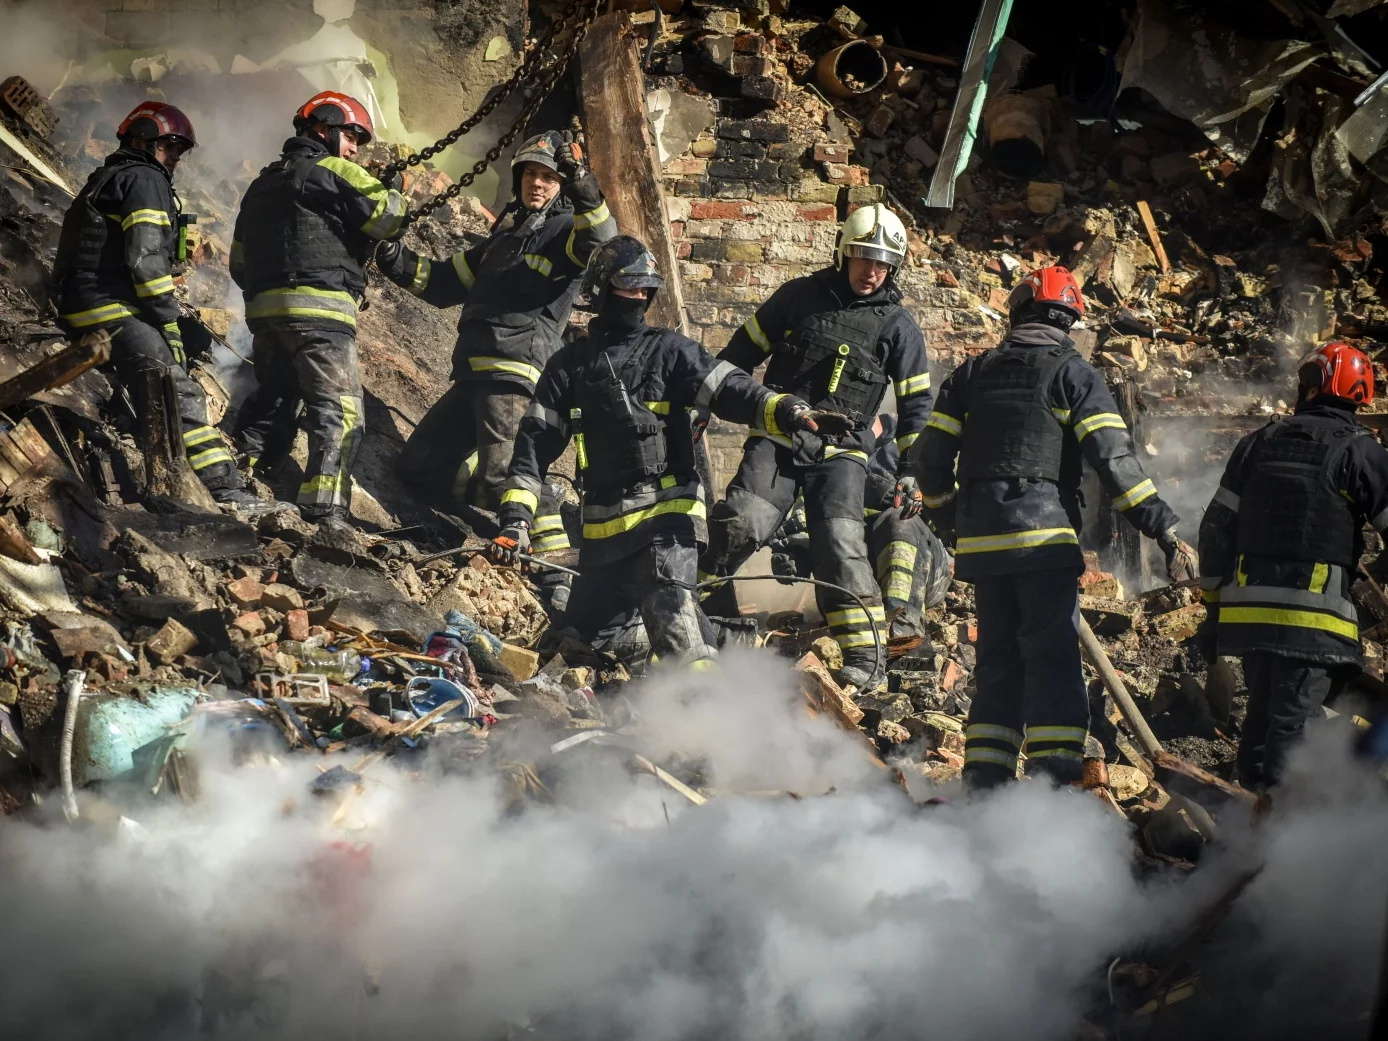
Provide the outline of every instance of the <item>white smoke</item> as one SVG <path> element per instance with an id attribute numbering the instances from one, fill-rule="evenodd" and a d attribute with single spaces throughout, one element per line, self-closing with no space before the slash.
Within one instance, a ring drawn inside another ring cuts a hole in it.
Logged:
<path id="1" fill-rule="evenodd" d="M 515 810 L 495 772 L 450 777 L 428 767 L 416 777 L 385 764 L 369 770 L 366 795 L 337 828 L 305 788 L 325 761 L 298 755 L 278 767 L 229 768 L 213 747 L 203 752 L 204 795 L 190 808 L 167 803 L 130 809 L 144 830 L 6 822 L 0 849 L 0 1029 L 72 1040 L 115 1036 L 275 1038 L 647 1038 L 1071 1038 L 1109 959 L 1183 925 L 1221 878 L 1219 861 L 1182 886 L 1144 886 L 1135 879 L 1129 828 L 1088 795 L 1027 782 L 987 799 L 917 807 L 870 761 L 858 739 L 804 713 L 783 666 L 735 658 L 715 677 L 658 684 L 640 700 L 644 748 L 679 747 L 717 788 L 795 789 L 808 797 L 727 795 L 695 808 L 648 777 L 631 778 L 603 753 L 575 749 L 546 773 L 556 800 Z M 1316 745 L 1309 808 L 1289 800 L 1255 838 L 1232 838 L 1225 859 L 1269 858 L 1225 930 L 1241 938 L 1256 921 L 1260 953 L 1278 952 L 1282 969 L 1334 975 L 1337 997 L 1364 1002 L 1376 965 L 1388 847 L 1381 787 L 1345 766 L 1343 731 Z M 351 855 L 331 842 L 370 847 L 368 870 L 353 871 Z"/>

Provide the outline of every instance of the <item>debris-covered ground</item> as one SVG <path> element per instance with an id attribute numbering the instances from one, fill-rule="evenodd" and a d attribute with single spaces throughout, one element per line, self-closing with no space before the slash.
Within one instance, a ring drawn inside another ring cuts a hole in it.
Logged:
<path id="1" fill-rule="evenodd" d="M 391 474 L 409 425 L 446 389 L 455 320 L 375 276 L 359 327 L 367 428 L 353 505 L 356 536 L 328 536 L 287 510 L 250 523 L 165 493 L 157 441 L 100 368 L 100 337 L 67 349 L 46 315 L 46 273 L 69 194 L 111 149 L 114 119 L 148 89 L 135 75 L 58 90 L 44 109 L 0 109 L 0 330 L 0 757 L 1 1023 L 53 1036 L 96 1037 L 114 1020 L 141 1036 L 707 1037 L 961 1037 L 1361 1036 L 1382 944 L 1385 797 L 1373 773 L 1348 762 L 1353 702 L 1300 755 L 1294 797 L 1270 806 L 1229 784 L 1243 706 L 1237 661 L 1205 667 L 1192 643 L 1204 611 L 1193 588 L 1154 587 L 1140 547 L 1098 512 L 1080 606 L 1103 651 L 1087 658 L 1092 730 L 1083 792 L 1027 781 L 994 798 L 966 798 L 958 781 L 977 656 L 971 587 L 955 582 L 918 640 L 893 645 L 885 687 L 864 693 L 837 684 L 838 651 L 812 608 L 752 611 L 744 628 L 729 627 L 719 671 L 694 677 L 622 662 L 575 639 L 551 619 L 530 577 L 485 562 L 486 517 L 451 518 L 414 505 Z M 937 356 L 937 373 L 1001 335 L 1008 289 L 1032 266 L 1063 261 L 1084 279 L 1092 310 L 1080 345 L 1108 373 L 1151 469 L 1194 529 L 1232 439 L 1288 404 L 1293 363 L 1308 341 L 1336 334 L 1364 344 L 1383 326 L 1376 214 L 1314 230 L 1259 208 L 1272 162 L 1265 150 L 1222 150 L 1185 119 L 1077 115 L 1069 100 L 1025 80 L 1026 57 L 1006 47 L 977 148 L 947 210 L 926 206 L 964 78 L 961 54 L 928 56 L 914 38 L 885 44 L 854 11 L 661 2 L 649 84 L 719 102 L 719 118 L 774 120 L 799 184 L 880 190 L 915 225 L 904 287 Z M 230 168 L 188 161 L 178 185 L 201 235 L 181 288 L 199 380 L 224 427 L 246 393 L 248 340 L 224 265 L 240 193 L 270 152 Z M 1357 589 L 1366 635 L 1365 696 L 1382 676 L 1388 566 L 1374 537 Z M 467 195 L 411 232 L 411 244 L 439 258 L 486 233 L 492 214 Z M 739 198 L 734 179 L 669 173 L 671 197 Z M 724 155 L 707 125 L 668 160 L 762 163 Z M 750 312 L 710 296 L 689 308 L 725 328 Z M 824 57 L 850 42 L 870 49 L 882 65 L 843 67 Z M 411 172 L 415 203 L 452 183 L 429 165 Z M 787 277 L 768 231 L 756 282 Z M 732 255 L 679 253 L 737 283 Z M 159 86 L 170 97 L 205 74 L 175 67 Z M 292 458 L 271 482 L 284 499 L 300 481 Z M 1146 747 L 1122 690 L 1163 747 Z"/>

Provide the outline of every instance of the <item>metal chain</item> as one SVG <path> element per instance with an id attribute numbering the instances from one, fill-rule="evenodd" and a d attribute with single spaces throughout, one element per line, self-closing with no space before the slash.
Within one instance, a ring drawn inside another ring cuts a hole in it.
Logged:
<path id="1" fill-rule="evenodd" d="M 569 0 L 558 16 L 530 51 L 515 72 L 474 114 L 443 138 L 421 151 L 387 166 L 382 174 L 382 179 L 427 160 L 453 144 L 487 117 L 526 80 L 538 76 L 533 91 L 514 122 L 490 150 L 453 184 L 406 216 L 406 223 L 411 224 L 434 211 L 458 195 L 495 162 L 529 122 L 562 76 L 569 62 L 601 8 L 603 0 Z M 562 34 L 571 30 L 572 35 L 562 53 L 549 53 Z M 571 27 L 570 22 L 580 10 L 583 15 Z"/>

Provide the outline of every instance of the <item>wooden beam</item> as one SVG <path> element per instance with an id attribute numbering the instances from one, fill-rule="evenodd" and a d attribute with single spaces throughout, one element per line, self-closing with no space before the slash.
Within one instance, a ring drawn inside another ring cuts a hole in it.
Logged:
<path id="1" fill-rule="evenodd" d="M 99 330 L 85 336 L 79 341 L 40 361 L 0 384 L 0 409 L 10 408 L 45 390 L 61 387 L 92 367 L 105 363 L 110 358 L 110 334 L 105 330 Z"/>
<path id="2" fill-rule="evenodd" d="M 1138 200 L 1136 207 L 1157 260 L 1163 273 L 1170 273 L 1171 265 L 1165 250 L 1149 204 L 1144 200 Z"/>
<path id="3" fill-rule="evenodd" d="M 669 228 L 658 161 L 645 115 L 645 79 L 639 63 L 639 39 L 634 35 L 628 13 L 616 10 L 595 20 L 580 48 L 581 98 L 589 159 L 620 232 L 640 238 L 654 252 L 666 284 L 651 306 L 649 323 L 688 332 L 676 252 Z"/>

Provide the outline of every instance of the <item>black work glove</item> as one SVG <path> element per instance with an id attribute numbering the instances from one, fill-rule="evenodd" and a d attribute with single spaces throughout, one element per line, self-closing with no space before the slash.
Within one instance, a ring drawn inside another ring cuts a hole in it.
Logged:
<path id="1" fill-rule="evenodd" d="M 577 141 L 573 133 L 569 131 L 565 131 L 562 136 L 563 144 L 556 152 L 557 171 L 566 183 L 572 183 L 586 176 L 587 171 L 583 164 L 583 154 L 581 145 Z"/>
<path id="2" fill-rule="evenodd" d="M 1194 549 L 1180 538 L 1174 526 L 1160 534 L 1156 540 L 1164 555 L 1168 577 L 1174 583 L 1184 582 L 1198 577 L 1198 557 Z"/>
<path id="3" fill-rule="evenodd" d="M 787 394 L 782 396 L 775 404 L 773 413 L 776 426 L 786 434 L 799 431 L 815 432 L 819 429 L 814 419 L 814 411 L 809 404 L 796 396 Z"/>
<path id="4" fill-rule="evenodd" d="M 522 563 L 518 554 L 528 554 L 530 543 L 528 526 L 523 523 L 516 523 L 505 527 L 492 541 L 488 547 L 488 557 L 494 563 L 506 566 L 516 566 Z"/>
<path id="5" fill-rule="evenodd" d="M 852 419 L 840 413 L 824 410 L 817 410 L 812 413 L 812 417 L 817 425 L 816 428 L 822 435 L 831 436 L 847 434 L 853 431 L 856 425 Z"/>
<path id="6" fill-rule="evenodd" d="M 394 170 L 389 173 L 382 176 L 381 181 L 384 186 L 397 192 L 403 192 L 405 187 L 405 182 L 403 170 Z"/>
<path id="7" fill-rule="evenodd" d="M 898 478 L 893 496 L 893 506 L 900 509 L 900 515 L 902 519 L 909 519 L 918 516 L 924 508 L 924 498 L 917 479 L 914 475 L 906 474 Z"/>

